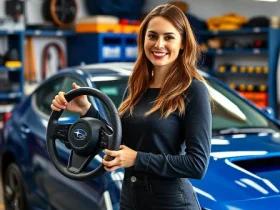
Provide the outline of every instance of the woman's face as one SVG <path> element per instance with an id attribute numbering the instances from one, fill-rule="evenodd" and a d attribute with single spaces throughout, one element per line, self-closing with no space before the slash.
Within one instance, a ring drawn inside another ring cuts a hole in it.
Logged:
<path id="1" fill-rule="evenodd" d="M 147 57 L 149 59 L 156 69 L 159 68 L 166 68 L 170 67 L 177 57 L 182 46 L 182 39 L 180 34 L 178 30 L 174 27 L 172 23 L 162 17 L 153 17 L 148 24 L 145 36 L 144 46 L 144 50 Z"/>

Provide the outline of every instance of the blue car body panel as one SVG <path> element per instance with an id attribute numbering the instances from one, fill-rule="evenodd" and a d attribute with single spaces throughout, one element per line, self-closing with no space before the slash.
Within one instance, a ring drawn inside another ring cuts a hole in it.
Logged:
<path id="1" fill-rule="evenodd" d="M 33 103 L 32 93 L 15 107 L 10 118 L 5 125 L 1 134 L 0 149 L 1 165 L 6 164 L 2 161 L 8 156 L 14 160 L 22 172 L 29 203 L 31 209 L 81 209 L 118 209 L 123 171 L 120 169 L 112 173 L 107 172 L 102 176 L 83 182 L 70 180 L 59 173 L 50 161 L 47 151 L 45 138 L 48 119 L 39 114 Z M 280 204 L 280 160 L 280 139 L 280 135 L 267 131 L 260 130 L 260 132 L 247 134 L 221 135 L 215 135 L 212 139 L 212 151 L 208 170 L 202 180 L 191 180 L 202 207 L 206 209 L 229 210 L 253 209 L 255 210 L 274 209 L 275 205 Z M 42 83 L 39 88 L 58 78 L 65 78 L 70 75 L 80 79 L 87 87 L 96 87 L 90 78 L 94 76 L 116 76 L 123 75 L 119 72 L 101 69 L 84 71 L 75 69 L 68 69 L 61 71 Z M 67 163 L 70 151 L 59 141 L 57 145 L 62 162 Z M 258 109 L 244 98 L 247 103 L 272 122 L 279 126 L 278 122 L 265 112 Z M 90 170 L 101 163 L 102 154 L 96 156 L 89 166 Z M 108 119 L 106 113 L 98 102 L 94 98 L 94 102 L 102 117 Z M 235 93 L 218 80 L 207 75 L 203 75 L 210 78 L 230 91 Z M 61 119 L 60 123 L 72 123 L 76 118 Z M 111 207 L 106 207 L 109 195 Z"/>

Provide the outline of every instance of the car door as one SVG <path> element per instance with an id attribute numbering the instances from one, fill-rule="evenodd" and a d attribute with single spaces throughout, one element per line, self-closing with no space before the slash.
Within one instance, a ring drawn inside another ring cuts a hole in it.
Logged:
<path id="1" fill-rule="evenodd" d="M 63 209 L 72 210 L 81 209 L 85 210 L 90 209 L 105 209 L 103 203 L 99 201 L 103 199 L 104 186 L 103 178 L 99 177 L 91 181 L 85 182 L 70 180 L 59 173 L 50 160 L 46 148 L 46 143 L 45 134 L 49 116 L 51 112 L 50 105 L 55 95 L 60 91 L 67 92 L 72 89 L 72 83 L 75 82 L 81 86 L 86 86 L 86 83 L 77 77 L 71 76 L 66 76 L 61 83 L 61 89 L 52 93 L 50 92 L 48 85 L 42 88 L 36 93 L 38 98 L 42 99 L 37 101 L 38 112 L 43 116 L 44 135 L 37 137 L 43 146 L 39 149 L 37 149 L 34 155 L 36 158 L 34 168 L 41 173 L 36 173 L 36 184 L 41 194 L 45 196 L 52 208 L 61 210 Z M 62 163 L 67 164 L 70 153 L 70 150 L 65 147 L 65 145 L 58 140 L 56 140 L 57 149 Z M 78 114 L 67 111 L 64 111 L 59 120 L 61 123 L 68 122 L 66 123 L 73 122 L 79 118 Z M 100 164 L 100 157 L 99 162 L 90 164 L 92 167 L 96 167 L 96 164 Z M 47 105 L 42 107 L 41 103 Z"/>
<path id="2" fill-rule="evenodd" d="M 51 101 L 57 92 L 57 91 L 61 89 L 63 82 L 64 78 L 58 78 L 48 82 L 36 91 L 29 97 L 27 98 L 24 106 L 24 110 L 21 110 L 22 115 L 18 119 L 16 123 L 20 129 L 21 133 L 21 138 L 22 144 L 26 141 L 26 157 L 23 157 L 28 160 L 28 163 L 20 163 L 27 168 L 22 170 L 26 172 L 26 182 L 28 182 L 29 191 L 28 195 L 30 204 L 36 208 L 47 209 L 49 205 L 48 202 L 48 193 L 44 179 L 47 174 L 45 171 L 52 170 L 52 166 L 48 164 L 48 156 L 46 148 L 45 138 L 47 121 L 45 117 L 49 114 L 50 110 L 50 106 L 49 101 Z"/>

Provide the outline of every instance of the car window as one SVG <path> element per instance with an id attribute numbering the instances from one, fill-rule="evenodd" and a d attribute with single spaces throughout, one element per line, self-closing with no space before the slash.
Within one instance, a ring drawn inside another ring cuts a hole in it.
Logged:
<path id="1" fill-rule="evenodd" d="M 75 82 L 78 86 L 82 87 L 85 86 L 83 82 L 77 78 L 75 77 L 70 76 L 68 77 L 64 80 L 64 81 L 61 91 L 65 92 L 66 93 L 73 89 L 72 87 L 72 83 Z M 60 118 L 60 120 L 65 120 L 62 118 L 68 118 L 70 117 L 74 120 L 79 118 L 79 114 L 78 113 L 70 112 L 66 110 L 65 109 Z"/>
<path id="2" fill-rule="evenodd" d="M 118 107 L 122 101 L 123 94 L 127 86 L 128 77 L 114 77 L 114 80 L 112 76 L 110 80 L 103 80 L 97 81 L 97 79 L 96 77 L 94 83 L 97 89 L 109 96 L 111 100 L 112 100 L 116 107 Z"/>
<path id="3" fill-rule="evenodd" d="M 58 79 L 51 81 L 37 90 L 35 93 L 35 102 L 38 109 L 43 113 L 47 115 L 50 115 L 51 111 L 52 111 L 50 106 L 53 99 L 57 93 L 61 90 L 63 79 L 61 78 L 62 79 Z"/>
<path id="4" fill-rule="evenodd" d="M 123 95 L 126 88 L 127 87 L 128 77 L 116 77 L 109 76 L 105 77 L 93 77 L 91 81 L 94 83 L 95 87 L 108 96 L 112 101 L 116 107 L 117 108 L 118 108 L 122 101 Z M 103 109 L 106 114 L 107 117 L 111 116 L 110 115 L 106 106 L 99 100 L 98 100 L 101 105 L 102 105 Z"/>
<path id="5" fill-rule="evenodd" d="M 278 129 L 274 124 L 263 115 L 253 108 L 247 103 L 236 95 L 216 82 L 208 78 L 207 82 L 209 86 L 209 90 L 212 97 L 214 103 L 213 114 L 212 121 L 213 119 L 213 130 L 217 130 L 229 128 L 265 128 Z"/>

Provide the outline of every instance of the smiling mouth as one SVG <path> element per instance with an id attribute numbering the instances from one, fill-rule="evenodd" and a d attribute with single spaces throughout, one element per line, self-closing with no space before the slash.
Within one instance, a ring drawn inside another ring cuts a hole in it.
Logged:
<path id="1" fill-rule="evenodd" d="M 164 52 L 154 52 L 153 50 L 152 54 L 157 57 L 162 57 L 168 54 Z"/>

